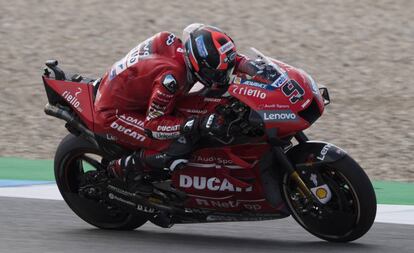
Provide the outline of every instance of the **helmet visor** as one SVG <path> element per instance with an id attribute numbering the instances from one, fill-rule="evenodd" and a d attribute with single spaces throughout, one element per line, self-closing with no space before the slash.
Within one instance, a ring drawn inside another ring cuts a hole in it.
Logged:
<path id="1" fill-rule="evenodd" d="M 220 70 L 208 68 L 202 68 L 199 73 L 202 78 L 210 85 L 214 84 L 223 85 L 227 85 L 234 68 L 231 68 L 227 70 Z"/>

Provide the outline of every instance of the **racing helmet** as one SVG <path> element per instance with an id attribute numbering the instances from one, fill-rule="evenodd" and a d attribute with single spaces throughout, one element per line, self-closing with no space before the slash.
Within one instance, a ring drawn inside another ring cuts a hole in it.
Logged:
<path id="1" fill-rule="evenodd" d="M 196 23 L 190 25 L 185 28 L 183 33 L 185 62 L 188 67 L 198 80 L 206 86 L 210 87 L 214 84 L 222 87 L 228 85 L 229 83 L 230 76 L 233 72 L 236 60 L 236 47 L 232 39 L 222 31 L 215 27 Z"/>

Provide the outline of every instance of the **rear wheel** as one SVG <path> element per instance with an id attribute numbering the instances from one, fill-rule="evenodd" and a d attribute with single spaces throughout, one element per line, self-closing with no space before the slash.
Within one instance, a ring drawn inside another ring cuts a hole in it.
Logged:
<path id="1" fill-rule="evenodd" d="M 132 214 L 115 207 L 107 205 L 104 201 L 99 201 L 99 199 L 92 199 L 83 197 L 80 193 L 80 189 L 89 175 L 101 172 L 106 168 L 105 162 L 100 151 L 82 137 L 78 137 L 70 134 L 63 139 L 59 145 L 55 155 L 54 165 L 56 182 L 63 198 L 70 208 L 82 219 L 92 225 L 103 229 L 132 230 L 141 226 L 146 223 L 147 219 L 136 214 Z"/>
<path id="2" fill-rule="evenodd" d="M 328 241 L 339 242 L 346 242 L 358 239 L 362 236 L 369 230 L 373 223 L 376 215 L 376 199 L 373 187 L 369 179 L 361 167 L 349 156 L 345 157 L 335 162 L 317 167 L 311 168 L 312 173 L 318 173 L 331 190 L 332 194 L 332 198 L 325 204 L 321 204 L 315 199 L 313 203 L 309 203 L 304 197 L 296 183 L 286 173 L 283 183 L 283 194 L 295 220 L 308 231 L 318 237 Z"/>

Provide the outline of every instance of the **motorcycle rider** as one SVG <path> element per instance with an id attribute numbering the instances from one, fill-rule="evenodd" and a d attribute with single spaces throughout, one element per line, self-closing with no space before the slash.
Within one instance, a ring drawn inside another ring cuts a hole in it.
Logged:
<path id="1" fill-rule="evenodd" d="M 183 118 L 174 114 L 174 109 L 177 98 L 185 96 L 197 80 L 209 88 L 227 90 L 231 75 L 237 73 L 249 75 L 259 79 L 266 79 L 270 75 L 276 75 L 273 69 L 266 67 L 263 62 L 251 60 L 237 54 L 236 47 L 232 39 L 227 34 L 215 27 L 201 24 L 192 24 L 184 29 L 183 42 L 173 34 L 168 32 L 161 32 L 149 38 L 134 48 L 123 58 L 114 64 L 111 68 L 103 77 L 96 97 L 95 104 L 96 123 L 98 132 L 107 133 L 133 150 L 141 150 L 131 155 L 111 162 L 108 168 L 109 174 L 114 177 L 125 179 L 130 170 L 139 171 L 145 168 L 156 169 L 170 168 L 174 170 L 174 159 L 186 157 L 192 151 L 200 135 L 207 134 L 219 134 L 223 132 L 224 125 L 217 114 L 205 115 L 201 117 Z M 143 186 L 141 191 L 151 191 L 151 187 L 145 187 L 145 180 L 137 177 Z"/>

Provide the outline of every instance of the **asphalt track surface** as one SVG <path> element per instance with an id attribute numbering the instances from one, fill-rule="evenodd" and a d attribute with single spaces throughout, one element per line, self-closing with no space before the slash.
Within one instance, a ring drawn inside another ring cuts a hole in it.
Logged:
<path id="1" fill-rule="evenodd" d="M 174 252 L 288 252 L 296 251 L 303 252 L 414 252 L 414 226 L 375 223 L 373 227 L 365 236 L 353 243 L 339 244 L 322 241 L 306 232 L 290 218 L 277 221 L 251 222 L 219 223 L 184 225 L 176 225 L 169 229 L 163 229 L 148 223 L 134 231 L 109 231 L 96 229 L 81 220 L 61 201 L 0 197 L 0 252 L 101 252 L 161 252 L 165 253 Z"/>

